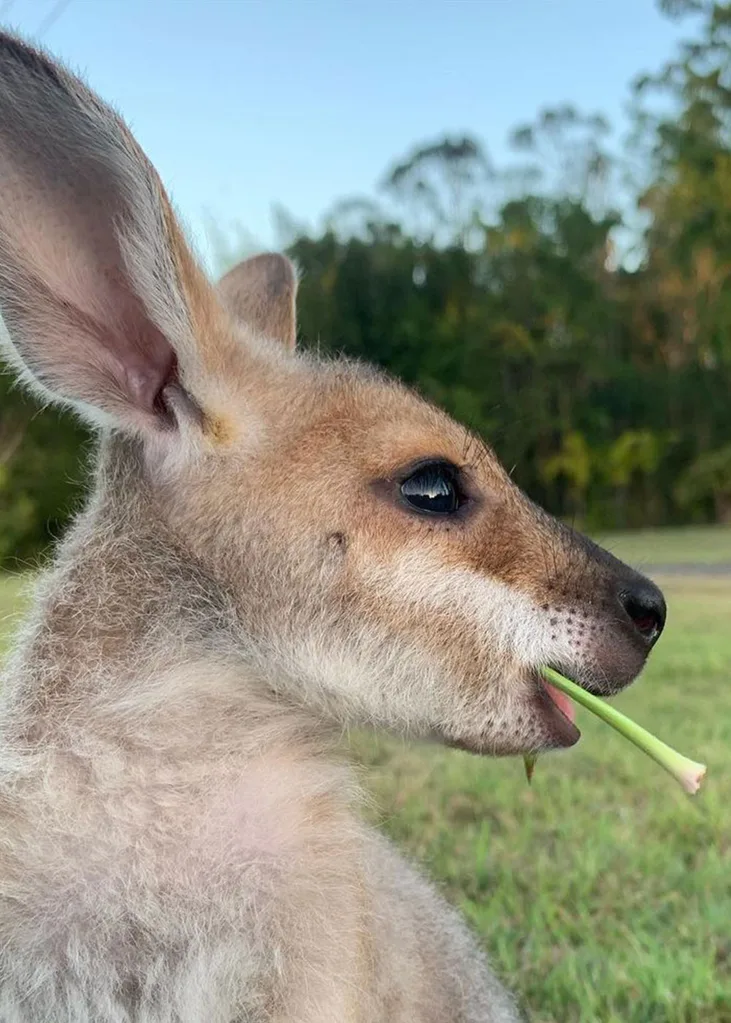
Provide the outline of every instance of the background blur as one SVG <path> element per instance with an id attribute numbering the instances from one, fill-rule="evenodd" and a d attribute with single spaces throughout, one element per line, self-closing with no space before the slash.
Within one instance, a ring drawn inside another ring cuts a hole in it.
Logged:
<path id="1" fill-rule="evenodd" d="M 361 736 L 353 740 L 384 827 L 436 877 L 478 930 L 499 972 L 518 993 L 533 1023 L 731 1023 L 731 685 L 731 4 L 698 0 L 118 0 L 0 0 L 0 21 L 36 38 L 74 66 L 123 113 L 163 177 L 211 274 L 262 248 L 286 248 L 301 266 L 300 327 L 303 343 L 362 356 L 389 368 L 483 433 L 530 496 L 607 542 L 616 554 L 656 576 L 669 597 L 669 626 L 642 679 L 617 704 L 710 769 L 707 786 L 694 801 L 616 735 L 580 714 L 583 741 L 566 755 L 541 758 L 529 789 L 520 763 L 485 761 L 459 753 Z M 24 604 L 18 569 L 36 564 L 82 497 L 87 436 L 72 420 L 36 407 L 0 375 L 0 566 L 15 571 L 0 576 L 0 639 L 7 639 Z"/>

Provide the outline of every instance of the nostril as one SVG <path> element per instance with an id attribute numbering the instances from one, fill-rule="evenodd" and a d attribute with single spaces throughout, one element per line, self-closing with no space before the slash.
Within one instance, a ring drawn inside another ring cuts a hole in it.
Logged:
<path id="1" fill-rule="evenodd" d="M 619 592 L 619 598 L 621 605 L 637 631 L 650 645 L 656 642 L 663 630 L 666 618 L 666 607 L 664 599 L 660 590 L 648 581 Z"/>
<path id="2" fill-rule="evenodd" d="M 637 603 L 631 597 L 623 602 L 624 608 L 637 630 L 644 635 L 650 636 L 661 629 L 660 619 L 657 613 Z"/>

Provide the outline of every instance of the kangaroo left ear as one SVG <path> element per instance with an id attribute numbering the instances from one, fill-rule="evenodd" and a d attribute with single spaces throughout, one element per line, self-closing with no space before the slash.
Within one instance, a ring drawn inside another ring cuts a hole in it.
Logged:
<path id="1" fill-rule="evenodd" d="M 267 338 L 281 342 L 289 351 L 296 347 L 296 306 L 297 276 L 292 262 L 284 256 L 276 253 L 265 253 L 241 262 L 221 278 L 218 284 L 219 295 L 233 318 L 246 325 Z"/>
<path id="2" fill-rule="evenodd" d="M 177 223 L 158 176 L 121 119 L 76 77 L 43 53 L 0 31 L 0 307 L 11 344 L 9 355 L 29 385 L 47 399 L 74 406 L 87 420 L 148 437 L 164 433 L 179 424 L 183 409 L 208 412 L 207 397 L 242 359 L 218 296 L 197 265 Z"/>

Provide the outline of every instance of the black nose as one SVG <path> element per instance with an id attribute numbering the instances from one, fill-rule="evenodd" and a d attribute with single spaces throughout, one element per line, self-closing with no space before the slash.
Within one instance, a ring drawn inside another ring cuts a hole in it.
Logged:
<path id="1" fill-rule="evenodd" d="M 624 586 L 619 593 L 619 602 L 639 635 L 650 645 L 654 644 L 662 633 L 666 619 L 666 606 L 664 598 L 660 590 L 650 581 L 642 577 L 638 577 L 629 584 Z"/>

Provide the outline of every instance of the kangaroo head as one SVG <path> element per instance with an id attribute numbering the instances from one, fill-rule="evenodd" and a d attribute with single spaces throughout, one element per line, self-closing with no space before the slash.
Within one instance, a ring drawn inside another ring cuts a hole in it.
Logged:
<path id="1" fill-rule="evenodd" d="M 536 507 L 513 483 L 486 444 L 419 396 L 374 369 L 343 360 L 328 361 L 294 350 L 296 274 L 280 255 L 245 261 L 213 287 L 196 265 L 156 174 L 120 119 L 78 80 L 44 55 L 5 35 L 0 40 L 0 303 L 12 346 L 11 355 L 26 381 L 43 396 L 72 406 L 103 431 L 114 431 L 136 448 L 160 524 L 230 597 L 236 607 L 239 653 L 282 699 L 296 701 L 337 720 L 373 723 L 484 752 L 507 754 L 573 744 L 579 734 L 539 680 L 539 666 L 551 664 L 596 693 L 613 693 L 636 677 L 665 622 L 664 599 L 652 584 Z"/>

